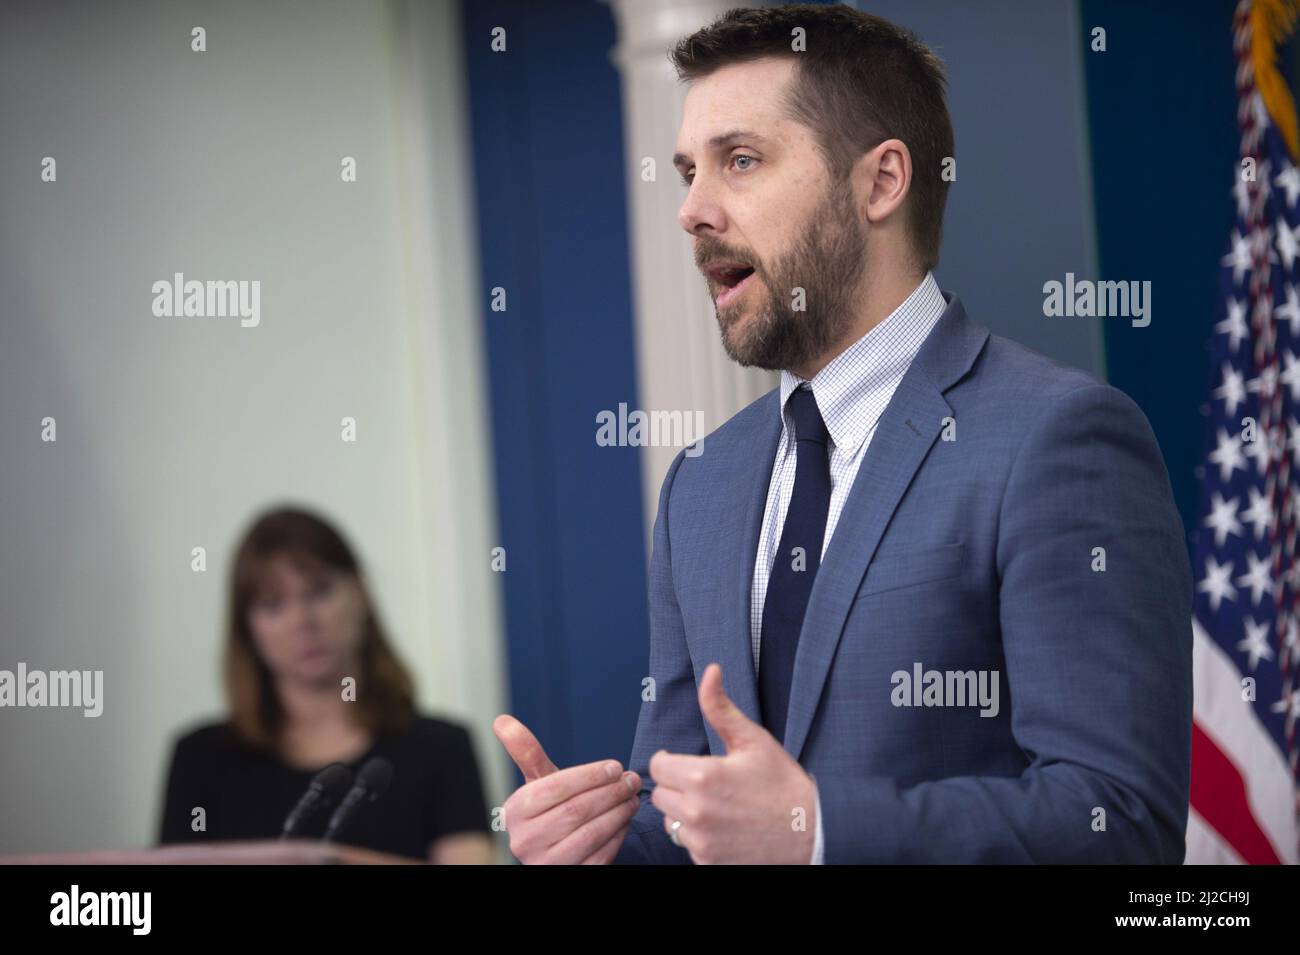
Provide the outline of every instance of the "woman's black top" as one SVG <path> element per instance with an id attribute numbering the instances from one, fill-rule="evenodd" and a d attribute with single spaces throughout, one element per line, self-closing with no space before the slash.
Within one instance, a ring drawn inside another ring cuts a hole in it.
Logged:
<path id="1" fill-rule="evenodd" d="M 364 806 L 336 837 L 337 842 L 428 861 L 431 842 L 444 835 L 467 832 L 490 833 L 482 784 L 467 728 L 459 724 L 420 716 L 405 732 L 379 734 L 368 751 L 348 765 L 354 774 L 370 758 L 383 757 L 391 763 L 395 772 L 387 791 L 370 805 Z M 240 741 L 227 723 L 204 725 L 179 738 L 173 751 L 160 829 L 160 843 L 277 838 L 285 820 L 318 770 L 292 768 L 273 756 L 256 751 Z M 305 838 L 320 837 L 333 810 L 326 810 L 298 833 Z M 206 831 L 194 830 L 195 808 L 205 809 Z"/>

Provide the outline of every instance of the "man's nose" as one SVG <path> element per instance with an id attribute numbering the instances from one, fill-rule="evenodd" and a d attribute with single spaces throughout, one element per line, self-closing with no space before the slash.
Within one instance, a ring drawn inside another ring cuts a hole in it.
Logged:
<path id="1" fill-rule="evenodd" d="M 691 235 L 699 235 L 707 231 L 716 233 L 724 231 L 726 222 L 725 215 L 721 207 L 708 193 L 705 184 L 697 182 L 691 186 L 687 196 L 679 211 L 678 220 L 683 229 Z"/>

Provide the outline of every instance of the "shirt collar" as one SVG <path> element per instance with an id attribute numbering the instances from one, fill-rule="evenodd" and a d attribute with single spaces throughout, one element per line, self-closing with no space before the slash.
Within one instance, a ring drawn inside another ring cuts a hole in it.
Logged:
<path id="1" fill-rule="evenodd" d="M 853 453 L 874 427 L 884 405 L 869 399 L 882 389 L 896 387 L 927 336 L 948 305 L 930 271 L 921 283 L 893 312 L 820 370 L 810 382 L 820 412 L 837 449 Z M 780 392 L 782 415 L 789 395 L 806 380 L 786 369 L 781 374 Z"/>

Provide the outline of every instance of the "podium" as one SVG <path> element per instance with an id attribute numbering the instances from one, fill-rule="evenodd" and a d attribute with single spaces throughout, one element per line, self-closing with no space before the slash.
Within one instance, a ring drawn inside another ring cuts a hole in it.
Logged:
<path id="1" fill-rule="evenodd" d="M 426 863 L 410 858 L 352 846 L 308 840 L 263 840 L 180 844 L 146 848 L 100 850 L 85 852 L 0 855 L 0 865 L 400 865 L 420 865 Z"/>

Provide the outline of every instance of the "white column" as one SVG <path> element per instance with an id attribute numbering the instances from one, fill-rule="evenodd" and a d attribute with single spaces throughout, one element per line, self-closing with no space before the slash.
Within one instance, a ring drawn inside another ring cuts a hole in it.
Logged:
<path id="1" fill-rule="evenodd" d="M 464 240 L 474 230 L 466 86 L 459 39 L 462 35 L 460 5 L 426 4 L 416 0 L 390 0 L 389 30 L 396 128 L 392 136 L 400 209 L 396 222 L 405 259 L 402 271 L 413 422 L 411 491 L 416 501 L 410 515 L 420 547 L 416 558 L 426 626 L 414 635 L 422 663 L 432 664 L 432 672 L 420 674 L 420 702 L 434 712 L 470 724 L 489 805 L 498 807 L 515 785 L 489 727 L 504 707 L 506 661 L 500 575 L 491 571 L 488 553 L 502 542 L 495 521 L 487 383 L 475 277 L 479 274 L 476 244 Z"/>
<path id="2" fill-rule="evenodd" d="M 672 163 L 687 86 L 679 82 L 666 54 L 681 37 L 697 30 L 737 4 L 734 0 L 606 0 L 614 10 L 619 42 L 610 55 L 621 72 L 627 189 L 634 291 L 639 407 L 646 411 L 680 411 L 692 417 L 700 411 L 706 434 L 777 383 L 776 373 L 741 368 L 728 358 L 721 346 L 715 311 L 704 280 L 694 263 L 691 237 L 681 229 L 676 217 L 685 194 Z M 644 447 L 642 457 L 647 543 L 652 529 L 661 482 L 678 449 L 673 447 Z M 645 158 L 655 159 L 655 181 L 642 180 Z"/>

